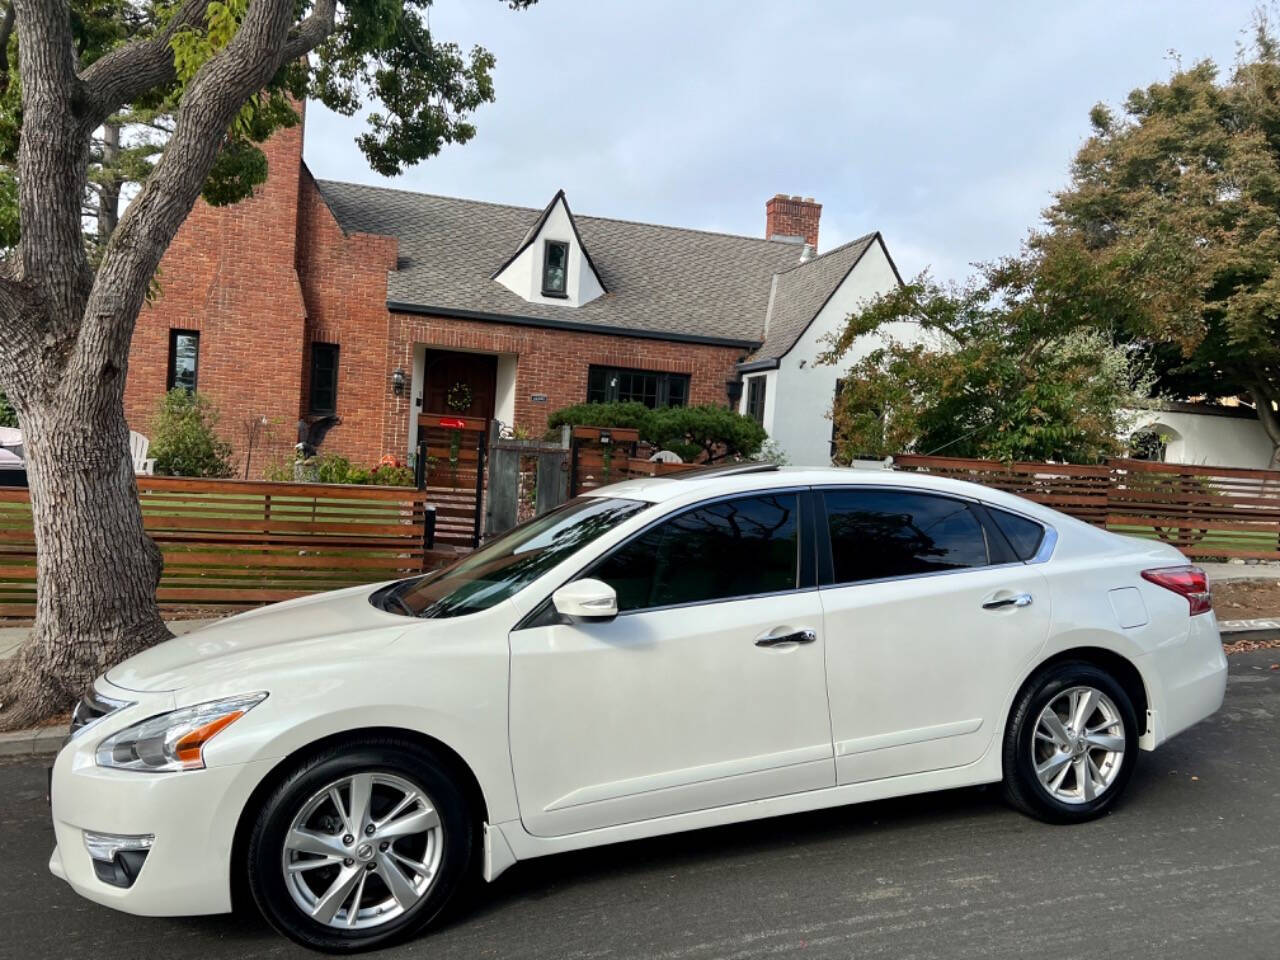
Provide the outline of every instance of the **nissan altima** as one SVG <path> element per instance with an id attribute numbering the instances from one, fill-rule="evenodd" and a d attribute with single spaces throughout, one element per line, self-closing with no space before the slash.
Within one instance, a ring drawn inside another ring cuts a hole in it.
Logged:
<path id="1" fill-rule="evenodd" d="M 208 914 L 251 901 L 280 932 L 311 948 L 339 952 L 369 948 L 425 930 L 474 874 L 490 881 L 518 861 L 569 850 L 788 813 L 975 784 L 999 783 L 1012 806 L 1051 823 L 1084 823 L 1118 802 L 1142 751 L 1152 750 L 1221 706 L 1227 671 L 1205 575 L 1168 545 L 1116 535 L 1011 495 L 952 480 L 896 472 L 774 468 L 756 464 L 620 483 L 577 497 L 433 574 L 291 601 L 232 617 L 144 652 L 108 671 L 82 699 L 52 773 L 53 872 L 90 900 L 138 915 Z"/>

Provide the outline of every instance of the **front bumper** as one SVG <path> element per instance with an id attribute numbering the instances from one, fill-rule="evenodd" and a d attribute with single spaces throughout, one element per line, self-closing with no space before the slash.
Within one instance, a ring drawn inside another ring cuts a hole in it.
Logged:
<path id="1" fill-rule="evenodd" d="M 231 910 L 231 854 L 237 823 L 251 793 L 276 762 L 269 760 L 169 774 L 147 774 L 97 768 L 92 754 L 105 733 L 93 730 L 67 744 L 56 759 L 51 778 L 52 813 L 57 844 L 49 869 L 87 899 L 130 913 L 149 917 L 221 913 Z M 156 838 L 135 881 L 127 888 L 106 883 L 98 877 L 84 841 L 84 830 L 128 835 L 151 834 Z"/>

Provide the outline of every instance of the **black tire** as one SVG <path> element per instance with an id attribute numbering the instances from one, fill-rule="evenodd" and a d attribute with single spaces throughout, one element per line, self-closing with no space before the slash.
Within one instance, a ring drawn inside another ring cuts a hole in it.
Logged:
<path id="1" fill-rule="evenodd" d="M 1137 760 L 1139 732 L 1133 704 L 1121 685 L 1105 671 L 1087 662 L 1067 661 L 1050 665 L 1036 674 L 1026 683 L 1013 707 L 1003 746 L 1004 796 L 1018 810 L 1043 821 L 1058 824 L 1080 823 L 1102 816 L 1117 802 L 1132 775 Z M 1091 687 L 1106 695 L 1116 707 L 1123 725 L 1125 744 L 1118 770 L 1108 786 L 1091 801 L 1069 803 L 1055 797 L 1036 775 L 1033 754 L 1035 728 L 1042 711 L 1061 694 L 1077 686 Z"/>
<path id="2" fill-rule="evenodd" d="M 419 744 L 392 738 L 370 738 L 330 746 L 299 762 L 262 803 L 249 835 L 244 864 L 249 892 L 264 917 L 276 930 L 305 947 L 332 953 L 354 953 L 410 938 L 436 921 L 468 882 L 474 855 L 477 821 L 448 765 Z M 363 929 L 341 930 L 315 920 L 296 903 L 288 887 L 282 866 L 285 837 L 296 815 L 312 796 L 343 776 L 366 772 L 395 775 L 425 790 L 439 815 L 442 835 L 440 862 L 430 886 L 415 904 L 400 915 L 380 925 Z"/>

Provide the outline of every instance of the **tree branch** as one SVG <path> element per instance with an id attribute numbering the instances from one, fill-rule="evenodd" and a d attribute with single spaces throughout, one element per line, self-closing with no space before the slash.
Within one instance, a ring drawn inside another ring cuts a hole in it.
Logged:
<path id="1" fill-rule="evenodd" d="M 317 0 L 312 12 L 290 35 L 285 47 L 282 63 L 298 59 L 311 51 L 326 39 L 333 32 L 336 13 L 336 0 Z"/>
<path id="2" fill-rule="evenodd" d="M 286 42 L 293 19 L 293 0 L 251 0 L 243 21 L 229 44 L 201 67 L 184 92 L 173 134 L 141 191 L 126 210 L 107 245 L 84 314 L 84 322 L 75 354 L 63 385 L 72 397 L 119 393 L 123 391 L 123 369 L 133 328 L 151 279 L 167 247 L 193 207 L 225 139 L 228 128 L 245 101 L 262 89 L 298 47 Z M 324 39 L 323 24 L 332 24 L 333 0 L 322 0 L 318 7 L 329 11 L 314 26 L 305 21 L 298 34 L 316 44 Z M 118 382 L 115 391 L 82 390 L 83 384 L 114 376 Z"/>
<path id="3" fill-rule="evenodd" d="M 83 246 L 80 204 L 86 174 L 89 131 L 82 128 L 78 114 L 80 87 L 75 71 L 75 52 L 69 5 L 61 0 L 13 0 L 21 54 L 19 65 L 22 89 L 23 127 L 30 133 L 20 139 L 18 162 L 18 200 L 22 235 L 19 247 L 22 277 L 40 283 L 54 316 L 78 317 L 93 278 Z"/>
<path id="4" fill-rule="evenodd" d="M 1280 452 L 1280 417 L 1272 406 L 1271 391 L 1263 384 L 1251 384 L 1248 388 L 1248 392 L 1254 403 L 1260 423 L 1275 448 Z"/>
<path id="5" fill-rule="evenodd" d="M 183 28 L 203 26 L 209 0 L 186 0 L 162 30 L 151 38 L 132 42 L 95 61 L 79 76 L 88 97 L 88 124 L 94 130 L 118 110 L 152 88 L 172 82 L 176 78 L 171 40 Z"/>

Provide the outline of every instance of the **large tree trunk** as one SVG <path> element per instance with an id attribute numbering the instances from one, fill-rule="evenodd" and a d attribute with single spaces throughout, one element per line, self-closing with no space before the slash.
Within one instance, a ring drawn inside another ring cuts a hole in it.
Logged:
<path id="1" fill-rule="evenodd" d="M 158 613 L 154 593 L 161 569 L 160 551 L 143 530 L 125 422 L 118 402 L 102 404 L 89 421 L 66 422 L 78 414 L 61 409 L 67 404 L 36 405 L 26 410 L 22 423 L 29 450 L 28 467 L 37 555 L 37 614 L 35 631 L 18 656 L 4 707 L 4 726 L 25 726 L 67 709 L 104 669 L 170 635 Z"/>
<path id="2" fill-rule="evenodd" d="M 91 135 L 123 105 L 174 78 L 172 38 L 176 30 L 203 23 L 209 0 L 183 0 L 158 36 L 121 46 L 79 73 L 66 0 L 13 0 L 19 37 L 24 129 L 18 156 L 21 241 L 15 256 L 0 259 L 0 381 L 13 403 L 25 434 L 37 555 L 37 614 L 35 632 L 0 678 L 0 730 L 28 724 L 64 709 L 102 669 L 168 635 L 154 600 L 162 558 L 144 532 L 123 417 L 124 380 L 134 325 L 161 257 L 195 202 L 238 110 L 287 62 L 314 48 L 333 30 L 336 0 L 319 0 L 290 34 L 295 5 L 287 0 L 251 0 L 235 36 L 186 83 L 173 134 L 148 179 L 107 239 L 95 275 L 86 254 L 81 216 Z"/>

